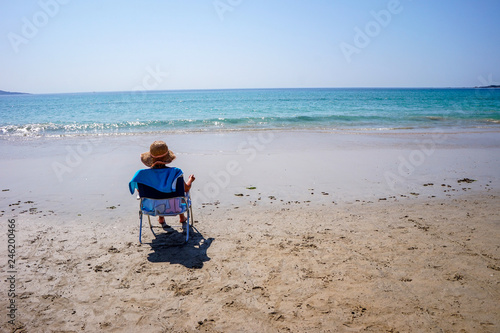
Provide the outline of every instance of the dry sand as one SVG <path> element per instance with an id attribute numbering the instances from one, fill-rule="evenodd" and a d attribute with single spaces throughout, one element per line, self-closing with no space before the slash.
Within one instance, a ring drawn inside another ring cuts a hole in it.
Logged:
<path id="1" fill-rule="evenodd" d="M 178 150 L 180 166 L 188 173 L 200 175 L 197 180 L 198 201 L 194 211 L 196 223 L 190 243 L 179 246 L 180 234 L 163 230 L 153 221 L 157 238 L 145 226 L 142 246 L 138 241 L 137 201 L 126 193 L 126 183 L 139 165 L 128 158 L 149 145 L 149 138 L 110 138 L 87 155 L 62 182 L 55 182 L 56 193 L 46 186 L 43 179 L 17 176 L 2 177 L 2 219 L 6 231 L 8 218 L 16 220 L 16 316 L 14 325 L 7 323 L 8 283 L 2 284 L 0 331 L 33 332 L 450 332 L 500 332 L 500 241 L 498 140 L 484 142 L 467 138 L 449 139 L 410 174 L 401 177 L 404 182 L 391 189 L 383 177 L 388 169 L 397 174 L 398 161 L 420 149 L 414 138 L 362 139 L 353 144 L 347 136 L 335 137 L 335 145 L 322 144 L 318 137 L 330 140 L 325 134 L 302 135 L 303 146 L 283 147 L 279 141 L 293 141 L 293 137 L 278 134 L 249 162 L 250 154 L 237 153 L 234 149 L 249 139 L 230 134 L 231 143 L 208 154 L 187 153 L 188 147 Z M 218 173 L 232 161 L 237 161 L 241 168 L 213 198 L 207 184 L 217 183 L 207 170 L 200 170 L 199 164 Z M 40 146 L 49 153 L 36 156 L 42 178 L 55 178 L 51 164 L 62 159 L 53 157 L 58 145 Z M 1 162 L 3 168 L 23 168 L 23 147 L 18 147 L 19 155 Z M 7 253 L 4 246 L 0 267 L 6 280 L 8 276 Z M 120 184 L 121 188 L 102 192 L 95 183 Z M 113 174 L 103 174 L 117 157 L 127 162 L 113 168 Z M 257 179 L 253 172 L 264 163 L 269 172 Z M 295 148 L 309 157 L 298 163 L 294 153 Z M 293 178 L 300 170 L 312 176 L 307 180 Z M 357 176 L 366 180 L 349 187 L 349 182 Z M 223 136 L 212 138 L 211 144 L 228 140 Z M 318 142 L 316 148 L 308 150 L 309 140 Z M 201 151 L 206 137 L 196 142 Z M 7 244 L 6 232 L 2 232 L 2 244 Z M 61 206 L 62 195 L 71 203 Z M 468 184 L 464 178 L 478 180 Z M 58 148 L 69 147 L 67 141 Z"/>

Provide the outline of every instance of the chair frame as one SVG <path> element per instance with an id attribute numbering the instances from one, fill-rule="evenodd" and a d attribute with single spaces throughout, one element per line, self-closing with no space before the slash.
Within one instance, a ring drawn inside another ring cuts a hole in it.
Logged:
<path id="1" fill-rule="evenodd" d="M 187 216 L 186 224 L 187 223 L 185 243 L 189 242 L 189 233 L 191 228 L 194 227 L 194 222 L 192 209 L 192 205 L 189 192 L 184 192 L 184 181 L 182 176 L 177 179 L 177 191 L 174 193 L 167 193 L 161 192 L 143 184 L 138 184 L 138 189 L 140 202 L 139 217 L 140 221 L 139 232 L 139 241 L 142 245 L 142 229 L 143 215 L 147 215 L 150 229 L 154 236 L 156 236 L 151 223 L 150 216 L 177 216 L 186 212 Z M 143 209 L 143 199 L 153 200 L 180 199 L 182 203 L 186 205 L 186 210 L 181 213 L 173 213 L 153 214 Z M 182 227 L 182 225 L 173 225 L 174 228 Z"/>

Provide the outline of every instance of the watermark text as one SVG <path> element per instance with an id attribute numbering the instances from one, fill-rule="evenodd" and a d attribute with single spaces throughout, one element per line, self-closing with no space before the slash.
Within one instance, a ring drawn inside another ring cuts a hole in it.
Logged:
<path id="1" fill-rule="evenodd" d="M 17 275 L 16 256 L 16 223 L 15 219 L 8 219 L 7 232 L 8 237 L 7 244 L 8 259 L 7 266 L 7 278 L 6 280 L 8 288 L 7 291 L 7 298 L 8 302 L 7 309 L 8 310 L 7 315 L 8 323 L 14 325 L 15 323 L 17 307 L 16 302 L 16 279 Z"/>
<path id="2" fill-rule="evenodd" d="M 39 31 L 48 24 L 50 20 L 54 18 L 59 13 L 61 6 L 69 3 L 69 0 L 41 0 L 37 2 L 40 9 L 33 14 L 31 18 L 23 17 L 21 26 L 20 33 L 10 32 L 6 35 L 15 53 L 19 53 L 21 45 L 26 44 L 38 35 Z"/>

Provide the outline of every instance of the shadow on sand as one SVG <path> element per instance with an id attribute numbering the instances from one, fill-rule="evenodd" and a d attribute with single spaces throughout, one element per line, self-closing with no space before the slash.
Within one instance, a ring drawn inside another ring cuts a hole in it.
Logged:
<path id="1" fill-rule="evenodd" d="M 180 264 L 188 268 L 194 268 L 198 269 L 203 267 L 204 262 L 211 260 L 207 255 L 207 251 L 214 239 L 213 238 L 205 239 L 201 233 L 194 227 L 191 227 L 189 241 L 184 244 L 185 236 L 180 232 L 172 230 L 168 232 L 155 234 L 155 237 L 149 245 L 152 247 L 153 252 L 148 255 L 148 260 L 155 263 L 166 262 L 173 264 Z"/>

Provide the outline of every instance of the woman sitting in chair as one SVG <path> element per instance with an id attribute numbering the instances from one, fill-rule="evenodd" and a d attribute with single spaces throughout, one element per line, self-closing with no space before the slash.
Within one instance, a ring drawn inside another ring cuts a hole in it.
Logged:
<path id="1" fill-rule="evenodd" d="M 167 164 L 171 163 L 176 157 L 173 152 L 169 150 L 165 142 L 161 141 L 155 141 L 150 147 L 150 151 L 145 153 L 141 154 L 141 161 L 147 166 L 151 168 L 167 168 Z M 194 175 L 190 175 L 188 179 L 184 184 L 184 191 L 187 193 L 190 189 L 195 179 Z M 179 217 L 184 230 L 187 218 L 184 214 L 180 214 Z M 159 216 L 158 219 L 159 223 L 163 226 L 165 225 L 165 220 L 164 216 Z"/>

